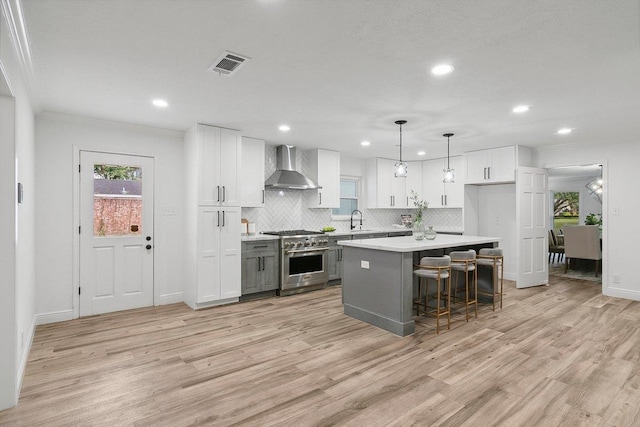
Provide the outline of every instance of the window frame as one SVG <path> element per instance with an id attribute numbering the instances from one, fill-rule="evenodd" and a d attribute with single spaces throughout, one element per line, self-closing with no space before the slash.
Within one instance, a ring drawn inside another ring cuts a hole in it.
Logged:
<path id="1" fill-rule="evenodd" d="M 357 209 L 362 210 L 361 205 L 362 200 L 361 193 L 362 178 L 360 176 L 340 175 L 340 184 L 344 181 L 355 182 L 356 186 L 356 194 L 355 198 L 349 197 L 342 197 L 342 194 L 338 195 L 340 200 L 345 199 L 356 200 Z M 331 221 L 349 221 L 351 218 L 351 214 L 345 215 L 335 214 L 333 208 L 331 211 Z"/>

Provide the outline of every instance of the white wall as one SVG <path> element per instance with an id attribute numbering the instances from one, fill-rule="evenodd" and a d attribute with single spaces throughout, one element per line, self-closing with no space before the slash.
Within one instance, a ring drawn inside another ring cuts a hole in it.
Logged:
<path id="1" fill-rule="evenodd" d="M 539 150 L 540 167 L 546 168 L 569 165 L 603 164 L 604 191 L 603 196 L 603 293 L 607 295 L 640 300 L 640 282 L 635 267 L 639 234 L 637 217 L 640 210 L 640 199 L 637 195 L 637 179 L 638 159 L 640 159 L 640 144 L 636 141 L 620 144 L 609 144 L 602 140 L 602 144 L 587 146 L 577 144 L 545 148 Z M 613 275 L 620 275 L 620 283 L 613 283 Z"/>
<path id="2" fill-rule="evenodd" d="M 16 403 L 35 325 L 34 285 L 34 241 L 35 193 L 34 165 L 33 110 L 19 64 L 3 13 L 0 23 L 0 66 L 2 70 L 2 91 L 3 97 L 0 115 L 2 168 L 0 172 L 2 212 L 0 218 L 2 225 L 0 236 L 0 256 L 8 256 L 4 261 L 13 265 L 2 265 L 0 318 L 0 410 L 12 406 Z M 26 190 L 24 203 L 16 204 L 16 182 L 21 182 Z"/>
<path id="3" fill-rule="evenodd" d="M 477 210 L 478 218 L 478 235 L 483 236 L 502 237 L 499 246 L 503 249 L 504 257 L 504 278 L 511 280 L 515 280 L 517 276 L 517 245 L 516 212 L 516 188 L 515 184 L 502 184 L 500 185 L 486 185 L 477 187 L 478 197 L 478 206 Z"/>
<path id="4" fill-rule="evenodd" d="M 78 235 L 73 223 L 74 214 L 73 210 L 74 202 L 73 185 L 78 166 L 73 164 L 77 149 L 108 151 L 153 156 L 155 160 L 154 268 L 154 283 L 155 305 L 182 301 L 182 280 L 183 220 L 184 169 L 183 164 L 183 133 L 153 128 L 59 114 L 47 113 L 36 117 L 36 171 L 38 216 L 36 220 L 38 243 L 36 250 L 36 310 L 38 314 L 38 324 L 70 319 L 77 310 L 73 302 L 78 300 L 73 286 L 78 277 L 74 261 L 74 238 Z M 175 216 L 165 214 L 175 212 Z"/>

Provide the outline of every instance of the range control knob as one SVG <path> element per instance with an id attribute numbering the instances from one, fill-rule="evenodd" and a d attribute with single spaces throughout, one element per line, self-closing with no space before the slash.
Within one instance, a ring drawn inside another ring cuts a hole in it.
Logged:
<path id="1" fill-rule="evenodd" d="M 311 244 L 309 240 L 307 240 L 304 242 L 304 246 L 310 246 L 310 244 Z"/>
<path id="2" fill-rule="evenodd" d="M 311 243 L 312 246 L 315 246 L 319 243 L 315 240 L 312 240 Z"/>

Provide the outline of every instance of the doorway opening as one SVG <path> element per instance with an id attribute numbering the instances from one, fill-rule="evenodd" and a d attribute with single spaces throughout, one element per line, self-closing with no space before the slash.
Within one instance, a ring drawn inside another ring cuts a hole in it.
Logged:
<path id="1" fill-rule="evenodd" d="M 606 245 L 604 241 L 606 237 L 602 231 L 603 223 L 603 203 L 605 187 L 603 183 L 603 164 L 590 164 L 556 167 L 548 169 L 549 179 L 550 215 L 550 222 L 553 226 L 549 235 L 550 253 L 552 244 L 560 246 L 565 246 L 563 227 L 573 225 L 589 225 L 598 226 L 601 235 L 602 267 L 602 274 L 596 276 L 594 267 L 595 261 L 590 260 L 578 261 L 565 271 L 565 253 L 560 256 L 550 256 L 549 274 L 566 278 L 576 278 L 589 281 L 602 286 L 602 277 L 606 277 Z M 555 242 L 552 242 L 552 234 L 555 238 Z"/>

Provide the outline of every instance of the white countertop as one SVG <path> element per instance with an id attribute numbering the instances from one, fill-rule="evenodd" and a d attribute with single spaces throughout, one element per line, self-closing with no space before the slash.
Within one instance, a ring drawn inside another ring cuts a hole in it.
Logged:
<path id="1" fill-rule="evenodd" d="M 352 236 L 355 240 L 359 234 L 391 233 L 396 232 L 411 232 L 411 228 L 401 227 L 396 227 L 388 226 L 390 227 L 385 227 L 365 229 L 361 230 L 357 229 L 350 231 L 337 231 L 324 233 L 324 235 L 331 237 Z M 261 234 L 261 233 L 249 234 L 251 235 L 241 234 L 241 241 L 271 240 L 275 240 L 279 239 L 279 236 Z M 464 230 L 453 228 L 439 228 L 434 230 L 439 233 L 462 233 Z"/>
<path id="2" fill-rule="evenodd" d="M 337 241 L 341 246 L 396 252 L 411 252 L 424 250 L 448 248 L 459 246 L 463 246 L 479 244 L 494 243 L 498 242 L 502 239 L 498 237 L 493 237 L 462 235 L 451 235 L 439 234 L 435 240 L 417 240 L 412 236 L 394 237 L 388 238 L 360 239 Z"/>
<path id="3" fill-rule="evenodd" d="M 279 236 L 254 233 L 256 234 L 251 234 L 247 235 L 243 234 L 241 236 L 241 241 L 249 241 L 270 240 L 279 240 Z"/>

